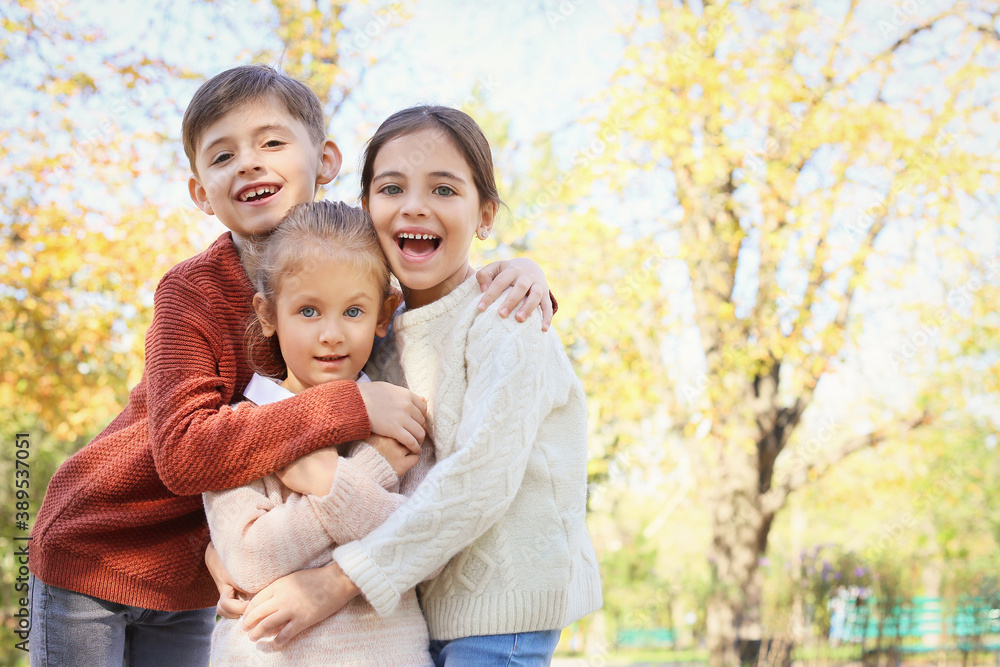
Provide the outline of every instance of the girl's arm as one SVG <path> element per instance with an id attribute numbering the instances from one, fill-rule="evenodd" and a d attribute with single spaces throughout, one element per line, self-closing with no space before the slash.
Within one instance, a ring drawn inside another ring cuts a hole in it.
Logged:
<path id="1" fill-rule="evenodd" d="M 542 307 L 542 331 L 548 330 L 554 313 L 559 306 L 549 291 L 544 273 L 538 264 L 528 258 L 517 258 L 490 263 L 477 273 L 477 279 L 484 294 L 479 306 L 480 311 L 486 310 L 509 286 L 510 290 L 501 305 L 499 311 L 500 316 L 505 318 L 518 303 L 523 302 L 515 317 L 519 321 L 523 323 L 538 306 Z"/>
<path id="2" fill-rule="evenodd" d="M 410 499 L 365 538 L 336 548 L 333 563 L 323 568 L 295 573 L 270 585 L 249 603 L 243 622 L 253 640 L 277 633 L 275 641 L 278 646 L 340 609 L 360 591 L 380 615 L 386 616 L 396 608 L 403 593 L 421 581 L 489 529 L 504 514 L 517 493 L 542 419 L 569 396 L 574 376 L 571 369 L 552 369 L 545 362 L 550 356 L 545 346 L 559 346 L 558 340 L 541 332 L 539 312 L 532 313 L 526 326 L 494 316 L 476 318 L 468 337 L 466 360 L 469 383 L 458 430 L 456 452 L 436 464 Z"/>
<path id="3" fill-rule="evenodd" d="M 219 312 L 232 313 L 232 309 L 212 302 L 217 298 L 178 274 L 168 274 L 157 287 L 156 302 L 167 306 L 157 307 L 146 340 L 146 369 L 148 417 L 153 459 L 159 476 L 169 490 L 182 496 L 239 486 L 272 473 L 317 448 L 369 437 L 369 412 L 380 410 L 405 431 L 405 435 L 372 419 L 371 427 L 380 433 L 419 440 L 423 438 L 422 400 L 405 389 L 378 383 L 360 390 L 353 381 L 330 382 L 310 389 L 278 405 L 235 411 L 226 404 L 235 399 L 236 369 L 230 360 L 246 351 L 230 349 L 232 344 L 220 330 L 245 325 L 217 320 Z M 366 401 L 364 392 L 379 393 Z"/>
<path id="4" fill-rule="evenodd" d="M 227 491 L 205 493 L 204 498 L 213 543 L 231 577 L 240 589 L 254 594 L 279 577 L 301 569 L 322 564 L 332 545 L 360 538 L 379 525 L 406 499 L 385 489 L 398 487 L 398 478 L 384 458 L 371 447 L 363 444 L 351 457 L 340 459 L 333 484 L 328 494 L 322 497 L 291 493 L 284 502 L 280 501 L 282 490 L 275 478 L 270 477 Z"/>

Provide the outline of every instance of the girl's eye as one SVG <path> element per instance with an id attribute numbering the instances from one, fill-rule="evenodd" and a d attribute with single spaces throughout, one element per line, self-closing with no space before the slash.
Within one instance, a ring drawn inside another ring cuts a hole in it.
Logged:
<path id="1" fill-rule="evenodd" d="M 232 153 L 221 153 L 213 160 L 211 164 L 219 164 L 226 161 L 232 157 Z"/>
<path id="2" fill-rule="evenodd" d="M 361 316 L 364 312 L 358 307 L 350 307 L 345 311 L 345 315 L 351 318 L 356 318 Z"/>
<path id="3" fill-rule="evenodd" d="M 400 194 L 403 190 L 397 185 L 390 184 L 385 186 L 379 192 L 388 195 L 393 195 Z"/>
<path id="4" fill-rule="evenodd" d="M 451 187 L 442 185 L 435 188 L 433 192 L 440 196 L 448 197 L 454 195 L 455 191 Z"/>
<path id="5" fill-rule="evenodd" d="M 305 307 L 300 309 L 299 313 L 307 318 L 312 318 L 318 316 L 318 311 L 313 307 Z"/>

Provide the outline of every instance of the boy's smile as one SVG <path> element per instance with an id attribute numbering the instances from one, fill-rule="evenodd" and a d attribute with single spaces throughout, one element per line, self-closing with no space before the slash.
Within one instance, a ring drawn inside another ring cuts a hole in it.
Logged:
<path id="1" fill-rule="evenodd" d="M 238 248 L 249 235 L 269 233 L 293 205 L 313 201 L 318 186 L 330 182 L 340 170 L 341 156 L 336 144 L 328 139 L 318 146 L 312 141 L 304 124 L 290 114 L 280 101 L 269 97 L 248 106 L 233 110 L 208 127 L 199 141 L 195 164 L 198 172 L 189 178 L 189 189 L 192 199 L 206 213 L 217 216 L 224 225 L 231 230 Z"/>

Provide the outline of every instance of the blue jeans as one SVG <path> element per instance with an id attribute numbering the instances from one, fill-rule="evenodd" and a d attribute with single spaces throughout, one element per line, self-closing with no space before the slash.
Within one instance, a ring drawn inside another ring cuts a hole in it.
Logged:
<path id="1" fill-rule="evenodd" d="M 452 640 L 431 640 L 430 651 L 436 667 L 463 667 L 467 666 L 502 667 L 532 667 L 549 665 L 561 634 L 559 629 L 533 632 L 498 635 L 484 635 L 460 638 Z"/>
<path id="2" fill-rule="evenodd" d="M 215 608 L 176 612 L 159 611 L 118 604 L 46 584 L 32 576 L 29 582 L 30 589 L 31 621 L 29 643 L 31 667 L 108 666 L 123 666 L 134 667 L 173 665 L 197 667 L 209 665 L 210 643 L 216 617 Z"/>

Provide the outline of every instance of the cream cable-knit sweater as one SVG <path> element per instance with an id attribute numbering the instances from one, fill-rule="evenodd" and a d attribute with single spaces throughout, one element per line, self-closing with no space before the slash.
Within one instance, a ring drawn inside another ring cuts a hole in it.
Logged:
<path id="1" fill-rule="evenodd" d="M 388 462 L 370 445 L 360 442 L 347 458 L 340 458 L 330 493 L 323 497 L 293 493 L 272 475 L 235 489 L 203 494 L 213 543 L 238 587 L 254 594 L 279 577 L 301 569 L 318 567 L 330 563 L 332 545 L 360 538 L 382 523 L 406 498 L 394 492 L 401 484 Z M 212 637 L 212 663 L 214 667 L 234 665 L 343 665 L 420 666 L 431 665 L 427 628 L 412 590 L 390 616 L 379 616 L 362 597 L 355 598 L 343 611 L 304 631 L 281 649 L 276 649 L 270 640 L 251 641 L 239 620 L 219 619 Z M 257 405 L 278 401 L 295 394 L 256 374 L 243 395 Z M 425 446 L 419 462 L 403 479 L 403 492 L 410 492 L 432 463 L 433 449 Z"/>
<path id="2" fill-rule="evenodd" d="M 602 606 L 598 562 L 586 528 L 586 415 L 584 391 L 554 331 L 542 332 L 538 311 L 524 323 L 498 317 L 499 300 L 483 314 L 477 310 L 481 292 L 474 276 L 437 302 L 396 315 L 390 336 L 365 368 L 377 378 L 405 386 L 428 399 L 429 432 L 433 437 L 437 463 L 406 503 L 368 536 L 335 549 L 334 558 L 380 615 L 392 614 L 413 588 L 441 565 L 448 563 L 436 578 L 421 586 L 421 601 L 432 639 L 559 629 Z"/>

